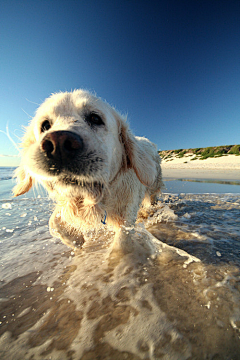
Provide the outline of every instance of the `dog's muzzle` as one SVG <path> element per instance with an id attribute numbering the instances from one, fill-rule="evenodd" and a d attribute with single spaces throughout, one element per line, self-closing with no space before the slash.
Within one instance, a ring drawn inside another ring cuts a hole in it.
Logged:
<path id="1" fill-rule="evenodd" d="M 69 131 L 54 131 L 46 134 L 42 141 L 40 145 L 40 149 L 46 157 L 48 161 L 49 166 L 55 168 L 52 170 L 59 170 L 68 166 L 77 155 L 79 156 L 83 151 L 83 140 L 79 135 Z"/>

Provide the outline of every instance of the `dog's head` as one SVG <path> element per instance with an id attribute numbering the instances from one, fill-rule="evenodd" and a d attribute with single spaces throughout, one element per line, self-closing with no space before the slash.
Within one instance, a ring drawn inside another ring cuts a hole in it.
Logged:
<path id="1" fill-rule="evenodd" d="M 53 95 L 40 106 L 26 132 L 22 142 L 23 155 L 21 164 L 16 173 L 19 182 L 14 189 L 15 197 L 29 191 L 34 181 L 41 182 L 53 196 L 84 197 L 90 197 L 98 202 L 107 187 L 116 177 L 120 171 L 126 171 L 129 167 L 134 169 L 140 181 L 150 187 L 156 176 L 156 171 L 154 162 L 142 148 L 139 140 L 132 135 L 124 118 L 105 102 L 85 91 L 77 90 L 70 93 L 59 93 Z"/>

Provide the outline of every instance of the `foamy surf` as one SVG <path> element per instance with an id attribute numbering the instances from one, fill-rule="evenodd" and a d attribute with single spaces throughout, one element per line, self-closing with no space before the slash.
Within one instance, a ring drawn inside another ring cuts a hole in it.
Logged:
<path id="1" fill-rule="evenodd" d="M 0 204 L 1 226 L 1 271 L 0 350 L 2 359 L 107 359 L 171 359 L 238 358 L 240 353 L 240 289 L 239 285 L 240 241 L 240 197 L 236 195 L 171 195 L 165 194 L 149 212 L 140 214 L 135 230 L 126 228 L 138 250 L 126 255 L 112 250 L 113 233 L 103 226 L 99 233 L 89 233 L 89 238 L 82 250 L 73 251 L 49 235 L 47 221 L 52 210 L 52 203 L 46 198 L 2 200 Z"/>

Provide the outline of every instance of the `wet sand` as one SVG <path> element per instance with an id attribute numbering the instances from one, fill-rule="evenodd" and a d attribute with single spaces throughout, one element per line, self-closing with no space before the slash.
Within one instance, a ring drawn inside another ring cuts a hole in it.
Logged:
<path id="1" fill-rule="evenodd" d="M 174 193 L 162 194 L 158 202 L 147 211 L 141 211 L 134 231 L 126 229 L 137 251 L 126 254 L 111 251 L 114 233 L 103 226 L 98 233 L 92 232 L 81 250 L 71 250 L 49 234 L 48 221 L 52 211 L 52 203 L 47 196 L 33 192 L 18 198 L 12 198 L 7 183 L 0 195 L 0 244 L 1 248 L 0 257 L 1 274 L 0 281 L 0 360 L 107 360 L 138 360 L 239 359 L 240 355 L 240 215 L 240 196 L 230 193 L 216 194 Z M 193 177 L 197 170 L 188 169 Z M 182 185 L 182 181 L 174 181 Z"/>
<path id="2" fill-rule="evenodd" d="M 48 198 L 16 199 L 1 202 L 0 215 L 4 221 L 0 234 L 2 238 L 0 262 L 1 267 L 0 302 L 0 357 L 4 360 L 72 360 L 117 359 L 136 360 L 239 359 L 240 353 L 239 333 L 240 329 L 240 289 L 239 285 L 240 245 L 239 221 L 240 197 L 229 194 L 177 195 L 163 194 L 160 202 L 139 217 L 132 239 L 138 250 L 140 244 L 146 245 L 151 252 L 133 252 L 126 255 L 110 251 L 114 234 L 103 227 L 98 234 L 93 233 L 82 250 L 73 251 L 49 234 L 47 222 L 51 212 L 51 205 Z"/>

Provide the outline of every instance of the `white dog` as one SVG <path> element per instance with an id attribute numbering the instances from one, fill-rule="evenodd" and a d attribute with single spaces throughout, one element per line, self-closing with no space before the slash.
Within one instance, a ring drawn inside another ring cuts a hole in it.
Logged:
<path id="1" fill-rule="evenodd" d="M 49 222 L 51 234 L 60 238 L 67 245 L 73 247 L 81 246 L 84 241 L 83 235 L 90 229 L 96 229 L 103 223 L 114 226 L 116 232 L 115 243 L 127 249 L 123 243 L 125 238 L 121 231 L 122 225 L 129 226 L 135 223 L 139 207 L 142 202 L 154 203 L 162 184 L 161 176 L 160 159 L 155 145 L 145 138 L 133 136 L 124 118 L 105 102 L 83 90 L 54 94 L 40 106 L 26 132 L 22 144 L 23 152 L 21 164 L 16 173 L 19 182 L 14 189 L 15 196 L 26 193 L 36 181 L 42 184 L 57 204 Z"/>

